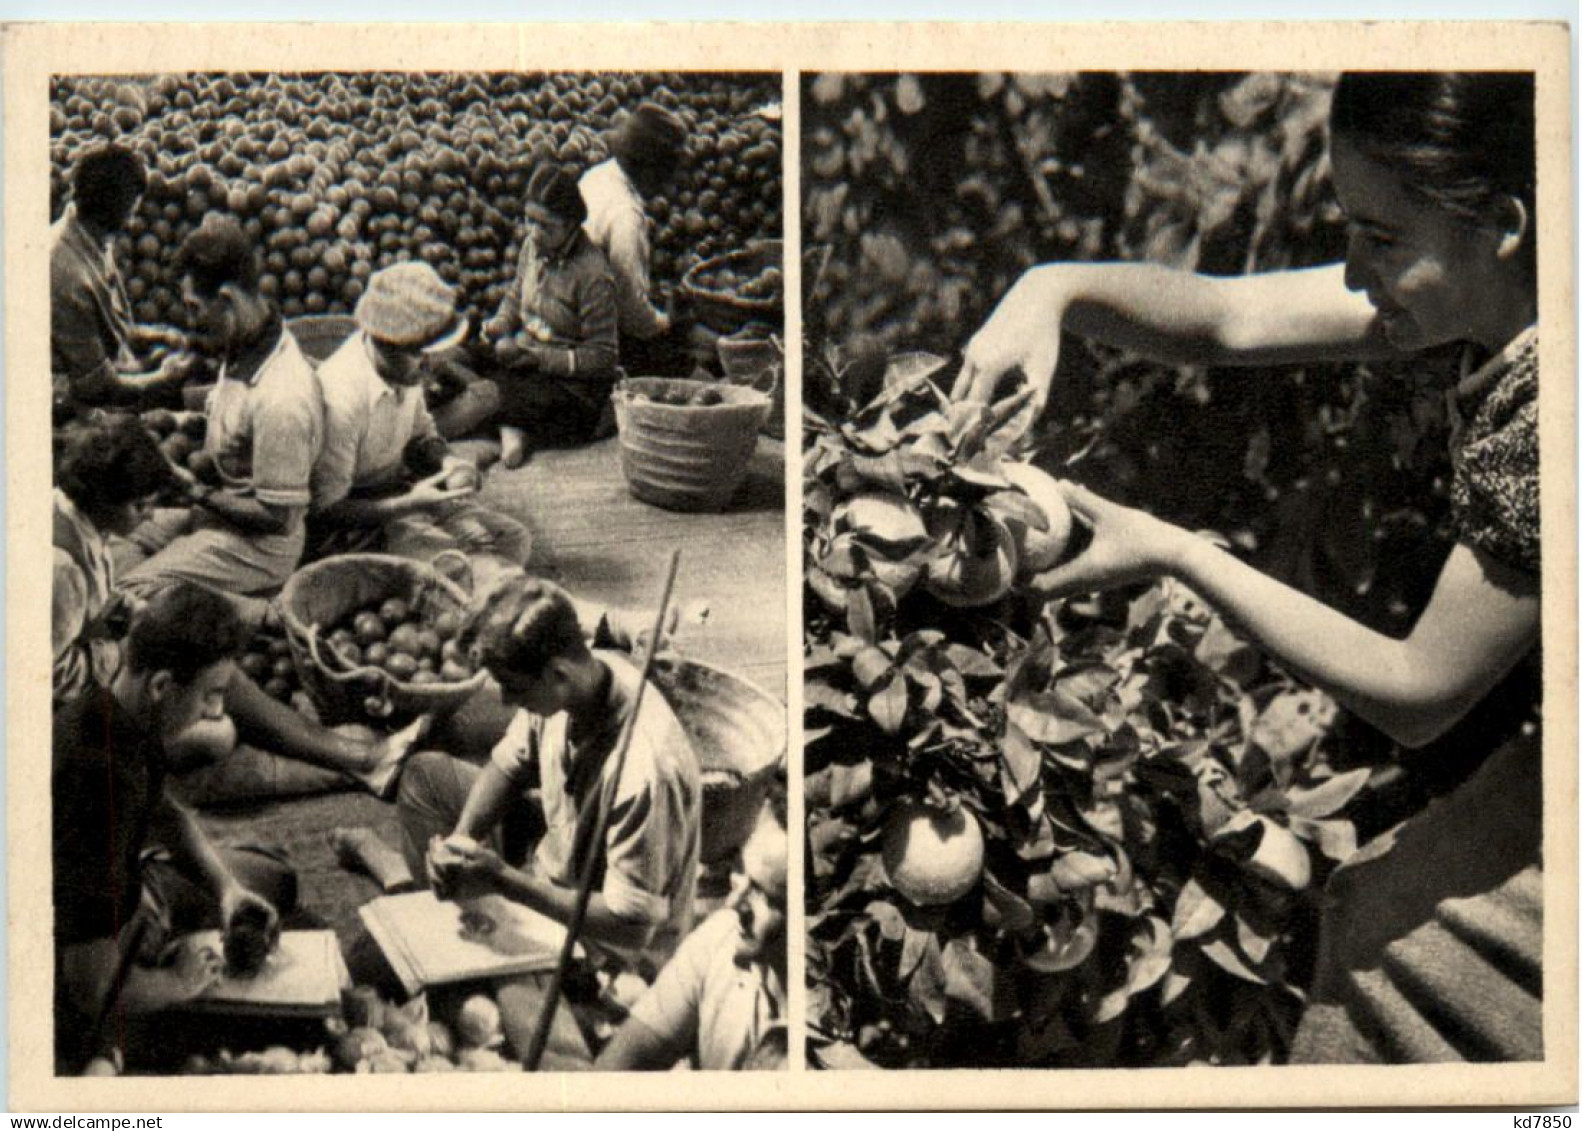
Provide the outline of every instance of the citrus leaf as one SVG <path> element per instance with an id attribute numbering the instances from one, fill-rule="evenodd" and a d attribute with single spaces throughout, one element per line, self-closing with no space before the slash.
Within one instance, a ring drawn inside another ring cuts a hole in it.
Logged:
<path id="1" fill-rule="evenodd" d="M 909 979 L 916 971 L 931 949 L 937 954 L 940 946 L 938 936 L 934 931 L 921 929 L 907 925 L 904 932 L 902 951 L 898 968 L 898 975 L 903 980 Z"/>
<path id="2" fill-rule="evenodd" d="M 1255 965 L 1261 965 L 1268 956 L 1273 940 L 1260 932 L 1243 917 L 1237 915 L 1236 919 L 1238 943 L 1244 955 Z"/>
<path id="3" fill-rule="evenodd" d="M 908 995 L 913 1004 L 926 1013 L 937 1025 L 943 1023 L 947 1010 L 947 989 L 948 981 L 943 953 L 936 936 L 930 933 L 932 945 L 925 944 L 923 951 L 907 983 Z"/>
<path id="4" fill-rule="evenodd" d="M 823 711 L 847 718 L 854 718 L 855 697 L 846 692 L 837 689 L 819 680 L 806 682 L 804 689 L 804 706 L 809 711 Z"/>
<path id="5" fill-rule="evenodd" d="M 1038 950 L 1023 957 L 1024 964 L 1042 973 L 1057 973 L 1074 968 L 1087 960 L 1097 945 L 1098 927 L 1095 916 L 1087 915 L 1079 918 L 1072 916 L 1064 917 L 1056 924 L 1046 925 L 1044 945 Z"/>
<path id="6" fill-rule="evenodd" d="M 1167 924 L 1157 916 L 1147 916 L 1132 935 L 1130 952 L 1128 956 L 1128 989 L 1131 994 L 1143 993 L 1161 981 L 1170 969 L 1174 940 Z"/>
<path id="7" fill-rule="evenodd" d="M 1103 723 L 1089 709 L 1069 696 L 1053 691 L 1022 694 L 1007 707 L 1007 718 L 1033 741 L 1049 744 L 1059 744 L 1073 741 L 1103 732 Z"/>
<path id="8" fill-rule="evenodd" d="M 1287 791 L 1288 810 L 1292 815 L 1315 819 L 1328 817 L 1338 812 L 1366 786 L 1371 771 L 1365 767 L 1333 776 L 1311 790 L 1292 789 Z"/>
<path id="9" fill-rule="evenodd" d="M 887 734 L 895 735 L 900 731 L 905 719 L 907 708 L 907 692 L 905 680 L 897 673 L 892 673 L 888 680 L 873 694 L 868 703 L 869 713 Z"/>
<path id="10" fill-rule="evenodd" d="M 1116 866 L 1109 856 L 1078 851 L 1070 851 L 1058 856 L 1050 870 L 1050 876 L 1061 889 L 1068 892 L 1082 891 L 1107 882 L 1116 874 Z"/>
<path id="11" fill-rule="evenodd" d="M 829 808 L 839 808 L 865 800 L 872 792 L 874 767 L 871 761 L 866 760 L 850 765 L 837 763 L 828 767 L 829 777 Z"/>
<path id="12" fill-rule="evenodd" d="M 877 647 L 868 645 L 851 660 L 852 671 L 860 687 L 866 690 L 871 690 L 887 675 L 892 671 L 892 663 L 890 657 Z"/>
<path id="13" fill-rule="evenodd" d="M 894 904 L 881 900 L 875 900 L 867 905 L 865 912 L 878 927 L 882 936 L 892 942 L 899 941 L 904 938 L 907 927 L 901 912 Z"/>
<path id="14" fill-rule="evenodd" d="M 1225 908 L 1204 890 L 1196 880 L 1192 878 L 1183 886 L 1177 899 L 1172 918 L 1171 929 L 1173 936 L 1183 939 L 1198 938 L 1213 929 L 1224 918 Z"/>
<path id="15" fill-rule="evenodd" d="M 1267 985 L 1267 980 L 1245 965 L 1230 946 L 1222 940 L 1216 940 L 1202 947 L 1203 953 L 1218 966 L 1240 979 L 1259 985 Z"/>
<path id="16" fill-rule="evenodd" d="M 985 1021 L 993 1021 L 997 1018 L 994 1003 L 994 967 L 987 958 L 971 949 L 958 938 L 946 945 L 943 954 L 946 994 L 949 998 L 966 1006 Z"/>
<path id="17" fill-rule="evenodd" d="M 988 871 L 983 872 L 985 897 L 992 905 L 1000 920 L 999 929 L 1015 934 L 1020 934 L 1030 929 L 1036 921 L 1036 916 L 1030 904 L 1000 884 Z"/>
<path id="18" fill-rule="evenodd" d="M 971 678 L 999 678 L 1002 674 L 1002 670 L 992 659 L 980 652 L 960 644 L 950 643 L 945 646 L 945 656 L 954 667 L 964 676 Z"/>
<path id="19" fill-rule="evenodd" d="M 1160 997 L 1161 1005 L 1168 1006 L 1180 997 L 1192 984 L 1192 977 L 1172 968 L 1165 976 Z"/>
<path id="20" fill-rule="evenodd" d="M 1130 989 L 1125 983 L 1100 996 L 1090 1015 L 1091 1021 L 1096 1025 L 1102 1025 L 1117 1019 L 1124 1014 L 1132 996 Z"/>
<path id="21" fill-rule="evenodd" d="M 861 641 L 871 644 L 876 642 L 877 628 L 872 598 L 865 588 L 860 587 L 850 590 L 847 596 L 847 623 L 852 635 Z"/>
<path id="22" fill-rule="evenodd" d="M 1294 815 L 1290 818 L 1290 830 L 1299 837 L 1317 844 L 1321 852 L 1328 858 L 1337 862 L 1344 862 L 1357 852 L 1357 839 L 1355 827 L 1346 820 L 1314 820 Z"/>

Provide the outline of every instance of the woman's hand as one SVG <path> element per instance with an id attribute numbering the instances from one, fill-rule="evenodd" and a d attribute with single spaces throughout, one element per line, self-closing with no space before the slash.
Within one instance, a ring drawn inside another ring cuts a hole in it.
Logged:
<path id="1" fill-rule="evenodd" d="M 1034 591 L 1047 598 L 1094 592 L 1148 579 L 1169 571 L 1189 533 L 1145 512 L 1113 503 L 1074 483 L 1060 480 L 1058 484 L 1071 510 L 1091 529 L 1091 543 L 1079 555 L 1035 577 L 1031 582 Z"/>
<path id="2" fill-rule="evenodd" d="M 1065 301 L 1057 284 L 1058 273 L 1047 265 L 1027 270 L 1003 297 L 987 321 L 970 340 L 964 352 L 964 362 L 952 389 L 952 398 L 986 403 L 994 401 L 997 387 L 1007 373 L 1019 369 L 1035 392 L 1036 411 L 1041 413 L 1049 395 L 1058 361 Z"/>

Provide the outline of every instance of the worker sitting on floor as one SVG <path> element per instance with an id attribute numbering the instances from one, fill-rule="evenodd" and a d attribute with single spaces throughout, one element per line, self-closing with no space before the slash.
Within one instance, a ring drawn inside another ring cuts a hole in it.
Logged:
<path id="1" fill-rule="evenodd" d="M 161 957 L 171 933 L 221 927 L 229 936 L 247 930 L 260 945 L 273 942 L 280 914 L 295 905 L 295 876 L 281 861 L 262 850 L 215 848 L 190 812 L 173 800 L 166 788 L 166 776 L 223 756 L 236 742 L 224 700 L 248 631 L 226 598 L 199 586 L 179 583 L 165 589 L 133 618 L 121 664 L 105 694 L 81 696 L 59 709 L 54 717 L 52 781 L 57 1071 L 73 1072 L 112 1053 L 110 1045 L 128 1015 L 157 1010 L 200 994 L 220 973 L 218 955 L 189 952 L 176 966 L 120 965 L 121 950 L 138 943 L 138 956 Z M 148 906 L 164 913 L 151 927 Z"/>
<path id="2" fill-rule="evenodd" d="M 787 858 L 786 804 L 783 784 L 778 782 L 742 852 L 742 875 L 733 904 L 714 913 L 692 932 L 631 1011 L 628 1019 L 599 1056 L 595 1067 L 603 1071 L 667 1070 L 685 1059 L 698 1069 L 727 1071 L 777 1066 L 785 1035 Z"/>
<path id="3" fill-rule="evenodd" d="M 420 752 L 408 764 L 397 795 L 405 849 L 415 875 L 426 875 L 444 897 L 463 899 L 496 892 L 565 924 L 571 917 L 601 795 L 609 802 L 609 819 L 581 937 L 591 955 L 652 977 L 690 929 L 700 843 L 701 783 L 697 756 L 668 703 L 659 693 L 644 694 L 619 780 L 615 780 L 615 749 L 636 700 L 641 677 L 626 656 L 588 648 L 569 597 L 552 583 L 521 576 L 490 594 L 461 639 L 498 682 L 505 700 L 520 711 L 482 768 L 443 754 Z M 524 1050 L 539 1005 L 536 982 L 504 984 L 498 995 L 507 1038 Z M 531 867 L 521 869 L 524 827 L 535 824 L 539 833 Z M 541 790 L 542 814 L 535 813 L 524 794 L 535 783 Z"/>
<path id="4" fill-rule="evenodd" d="M 426 262 L 405 262 L 374 273 L 355 311 L 359 329 L 317 370 L 324 400 L 324 441 L 312 473 L 309 558 L 353 550 L 385 552 L 426 562 L 445 549 L 494 554 L 515 565 L 525 564 L 531 545 L 524 525 L 474 502 L 481 475 L 473 463 L 450 454 L 423 399 L 424 353 L 447 350 L 466 335 L 467 326 L 456 310 L 454 292 Z"/>
<path id="5" fill-rule="evenodd" d="M 135 324 L 113 247 L 133 216 L 148 182 L 143 161 L 125 145 L 110 143 L 91 148 L 77 159 L 72 176 L 72 202 L 50 230 L 51 367 L 57 408 L 68 415 L 98 405 L 145 406 L 179 403 L 179 385 L 192 368 L 190 355 L 178 349 L 183 337 L 169 328 Z M 156 362 L 151 358 L 155 347 L 171 350 Z"/>
<path id="6" fill-rule="evenodd" d="M 183 245 L 176 263 L 195 332 L 210 351 L 224 358 L 218 382 L 206 401 L 207 427 L 203 450 L 213 470 L 213 482 L 191 484 L 191 509 L 165 510 L 133 536 L 152 556 L 122 576 L 121 587 L 143 599 L 175 579 L 194 581 L 239 598 L 249 621 L 262 622 L 268 597 L 277 591 L 297 567 L 303 550 L 310 475 L 322 440 L 323 406 L 317 377 L 269 299 L 259 292 L 257 251 L 234 218 L 211 213 Z"/>

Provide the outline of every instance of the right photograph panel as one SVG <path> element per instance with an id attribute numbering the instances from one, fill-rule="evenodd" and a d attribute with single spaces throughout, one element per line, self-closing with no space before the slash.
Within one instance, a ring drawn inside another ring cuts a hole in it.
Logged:
<path id="1" fill-rule="evenodd" d="M 1531 73 L 813 73 L 802 78 L 804 735 L 809 1065 L 827 1068 L 1058 1068 L 1542 1060 L 1542 820 L 1534 85 Z"/>

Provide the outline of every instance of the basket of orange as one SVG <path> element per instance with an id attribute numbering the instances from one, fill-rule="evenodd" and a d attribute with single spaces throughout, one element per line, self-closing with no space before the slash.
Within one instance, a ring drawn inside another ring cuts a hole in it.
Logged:
<path id="1" fill-rule="evenodd" d="M 757 442 L 757 436 L 772 408 L 770 396 L 752 388 L 696 379 L 640 377 L 621 381 L 613 393 L 622 471 L 632 496 L 662 508 L 681 511 L 712 511 L 724 508 L 744 478 Z"/>
<path id="2" fill-rule="evenodd" d="M 458 642 L 468 611 L 469 592 L 431 565 L 383 554 L 346 554 L 316 562 L 297 571 L 285 586 L 278 601 L 281 620 L 300 681 L 326 723 L 354 721 L 400 725 L 422 714 L 446 714 L 484 687 L 488 673 L 476 669 Z"/>

